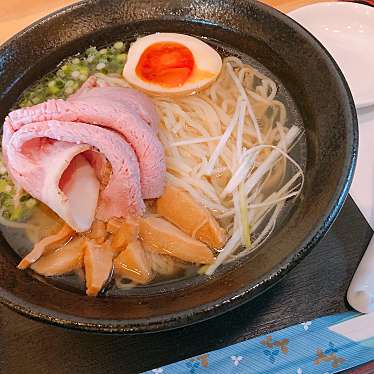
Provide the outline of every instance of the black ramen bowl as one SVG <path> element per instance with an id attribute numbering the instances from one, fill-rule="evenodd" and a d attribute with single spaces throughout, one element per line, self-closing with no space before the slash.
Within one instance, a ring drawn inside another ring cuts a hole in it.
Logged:
<path id="1" fill-rule="evenodd" d="M 348 192 L 356 161 L 358 136 L 356 113 L 350 91 L 336 63 L 321 45 L 299 25 L 279 12 L 255 1 L 233 0 L 155 0 L 149 1 L 127 0 L 93 0 L 78 3 L 48 16 L 22 31 L 0 48 L 0 116 L 2 120 L 25 88 L 51 70 L 64 58 L 83 50 L 91 45 L 102 46 L 120 39 L 133 39 L 136 35 L 161 31 L 185 33 L 208 38 L 250 56 L 274 74 L 287 90 L 295 103 L 304 123 L 306 139 L 305 185 L 302 195 L 292 207 L 283 221 L 264 245 L 256 251 L 256 255 L 232 266 L 224 267 L 211 277 L 199 276 L 182 281 L 136 289 L 124 297 L 88 297 L 78 292 L 57 287 L 47 280 L 38 278 L 30 271 L 22 271 L 15 269 L 19 259 L 3 238 L 0 238 L 0 301 L 11 308 L 29 317 L 62 326 L 84 330 L 109 333 L 137 333 L 152 332 L 184 326 L 221 314 L 255 297 L 273 285 L 302 259 L 325 234 L 338 214 Z"/>

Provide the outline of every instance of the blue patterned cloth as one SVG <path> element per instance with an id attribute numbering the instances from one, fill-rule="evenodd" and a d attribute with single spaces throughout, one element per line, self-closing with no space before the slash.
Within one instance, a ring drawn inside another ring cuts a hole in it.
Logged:
<path id="1" fill-rule="evenodd" d="M 336 315 L 324 317 L 311 321 L 304 322 L 278 331 L 214 351 L 146 372 L 148 374 L 189 374 L 231 373 L 254 374 L 332 374 L 374 360 L 374 338 L 358 343 L 343 337 L 329 330 L 328 327 L 360 315 L 354 312 L 348 312 Z"/>

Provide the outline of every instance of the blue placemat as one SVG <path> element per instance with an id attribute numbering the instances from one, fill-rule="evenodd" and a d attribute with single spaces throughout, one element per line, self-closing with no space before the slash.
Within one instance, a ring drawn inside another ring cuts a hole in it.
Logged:
<path id="1" fill-rule="evenodd" d="M 320 318 L 312 321 L 308 321 L 262 336 L 191 358 L 146 372 L 148 374 L 170 374 L 189 373 L 196 374 L 213 373 L 218 374 L 222 373 L 269 374 L 331 374 L 363 364 L 374 359 L 374 337 L 358 343 L 330 331 L 328 327 L 360 315 L 353 311 Z"/>

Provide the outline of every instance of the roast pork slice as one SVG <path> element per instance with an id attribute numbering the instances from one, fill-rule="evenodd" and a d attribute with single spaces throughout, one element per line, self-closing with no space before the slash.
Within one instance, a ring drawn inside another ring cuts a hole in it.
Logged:
<path id="1" fill-rule="evenodd" d="M 52 172 L 48 177 L 51 178 L 50 184 L 48 178 L 46 185 L 42 192 L 43 196 L 49 197 L 50 202 L 49 206 L 73 228 L 77 231 L 85 231 L 89 230 L 94 220 L 99 196 L 100 187 L 100 183 L 93 168 L 83 155 L 79 154 L 73 158 L 68 166 L 63 173 L 56 188 L 50 188 L 58 179 L 58 174 L 55 179 Z M 66 197 L 66 199 L 60 197 L 60 190 Z M 51 206 L 55 201 L 56 207 Z"/>
<path id="2" fill-rule="evenodd" d="M 51 120 L 25 125 L 12 134 L 7 144 L 4 144 L 3 152 L 6 156 L 8 169 L 14 180 L 33 196 L 48 205 L 77 231 L 85 231 L 91 224 L 93 218 L 92 214 L 93 200 L 97 201 L 98 181 L 95 175 L 99 175 L 102 170 L 96 170 L 100 162 L 88 163 L 99 158 L 92 156 L 92 152 L 99 152 L 107 159 L 111 166 L 111 174 L 106 185 L 100 191 L 96 213 L 96 218 L 106 221 L 112 217 L 125 217 L 129 215 L 141 215 L 144 210 L 144 204 L 141 197 L 140 184 L 140 174 L 137 160 L 133 150 L 121 136 L 112 131 L 84 123 Z M 69 207 L 78 204 L 77 210 L 73 213 Z M 67 205 L 66 200 L 70 200 L 71 204 Z M 87 211 L 85 216 L 82 211 Z M 79 202 L 80 198 L 85 201 Z M 92 168 L 96 169 L 94 174 Z"/>
<path id="3" fill-rule="evenodd" d="M 83 101 L 90 98 L 103 99 L 118 103 L 128 110 L 139 115 L 156 133 L 159 125 L 159 118 L 154 105 L 150 98 L 144 94 L 133 89 L 115 86 L 107 86 L 101 87 L 89 85 L 88 87 L 83 87 L 74 95 L 68 98 L 68 101 Z M 95 78 L 94 76 L 90 78 Z"/>
<path id="4" fill-rule="evenodd" d="M 81 155 L 92 148 L 88 145 L 54 141 L 37 138 L 25 145 L 20 153 L 11 153 L 11 158 L 8 164 L 9 171 L 14 179 L 27 191 L 42 201 L 58 214 L 66 223 L 76 231 L 85 231 L 89 229 L 94 219 L 98 200 L 100 185 L 94 170 L 86 159 Z"/>
<path id="5" fill-rule="evenodd" d="M 145 199 L 157 198 L 161 196 L 164 190 L 165 184 L 166 167 L 163 146 L 151 128 L 135 113 L 123 109 L 123 105 L 121 103 L 104 98 L 92 96 L 81 100 L 81 98 L 73 103 L 74 110 L 77 114 L 78 120 L 84 122 L 110 128 L 120 133 L 133 148 L 138 159 L 140 168 L 142 197 Z"/>
<path id="6" fill-rule="evenodd" d="M 141 192 L 144 199 L 158 198 L 162 195 L 165 185 L 166 166 L 163 148 L 152 127 L 148 125 L 130 104 L 126 106 L 122 100 L 114 100 L 111 96 L 99 95 L 99 90 L 114 89 L 124 90 L 123 96 L 134 90 L 117 87 L 89 88 L 74 99 L 69 101 L 59 100 L 50 100 L 32 107 L 19 109 L 10 113 L 5 121 L 10 133 L 18 130 L 23 126 L 30 123 L 51 120 L 58 120 L 66 122 L 83 122 L 113 129 L 124 137 L 134 150 L 139 162 L 141 181 Z M 8 142 L 9 134 L 4 130 L 3 144 Z M 139 93 L 134 91 L 131 95 L 133 102 Z"/>

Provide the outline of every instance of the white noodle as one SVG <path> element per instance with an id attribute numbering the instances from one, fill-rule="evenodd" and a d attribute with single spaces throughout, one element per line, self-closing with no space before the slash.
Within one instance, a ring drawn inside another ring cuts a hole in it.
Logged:
<path id="1" fill-rule="evenodd" d="M 277 89 L 276 83 L 236 57 L 231 56 L 224 59 L 222 72 L 216 81 L 209 87 L 194 95 L 175 97 L 152 97 L 161 119 L 159 136 L 166 152 L 167 176 L 168 182 L 187 191 L 198 203 L 208 208 L 226 230 L 229 239 L 222 249 L 212 265 L 202 267 L 201 271 L 211 274 L 221 265 L 246 255 L 262 244 L 271 234 L 275 226 L 279 215 L 287 201 L 298 196 L 302 190 L 305 177 L 300 166 L 289 154 L 302 135 L 301 129 L 296 126 L 287 126 L 287 115 L 285 105 L 276 99 Z M 116 85 L 126 87 L 129 85 L 119 76 L 96 75 L 103 84 Z M 253 242 L 248 244 L 249 234 Z M 241 243 L 248 248 L 240 247 Z"/>

